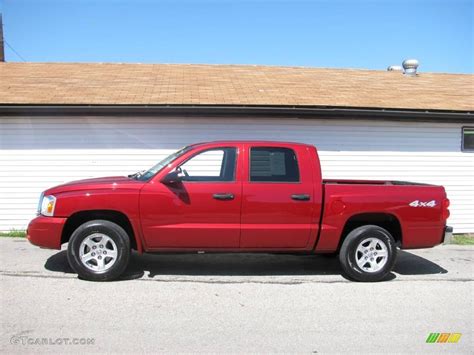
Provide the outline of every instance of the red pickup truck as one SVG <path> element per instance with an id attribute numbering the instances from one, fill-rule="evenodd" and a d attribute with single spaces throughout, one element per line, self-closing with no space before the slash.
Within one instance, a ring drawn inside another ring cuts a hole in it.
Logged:
<path id="1" fill-rule="evenodd" d="M 444 188 L 440 186 L 391 181 L 323 180 L 316 148 L 307 144 L 255 141 L 225 141 L 189 145 L 170 155 L 149 170 L 124 177 L 110 177 L 82 180 L 47 189 L 40 197 L 37 216 L 28 226 L 27 235 L 30 242 L 41 247 L 59 249 L 63 243 L 68 243 L 67 256 L 72 268 L 84 279 L 99 281 L 111 280 L 119 277 L 127 267 L 132 249 L 138 252 L 253 252 L 276 253 L 330 253 L 338 255 L 343 272 L 350 279 L 360 281 L 378 281 L 384 279 L 394 265 L 398 248 L 406 249 L 432 247 L 442 242 L 453 229 L 446 226 L 449 203 Z"/>

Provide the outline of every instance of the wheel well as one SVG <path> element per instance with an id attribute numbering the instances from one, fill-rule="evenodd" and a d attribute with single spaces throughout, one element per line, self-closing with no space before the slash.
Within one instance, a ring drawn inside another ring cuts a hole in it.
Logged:
<path id="1" fill-rule="evenodd" d="M 89 210 L 87 211 L 83 211 L 77 212 L 70 216 L 67 220 L 63 229 L 61 239 L 61 244 L 68 242 L 72 234 L 79 226 L 88 221 L 100 219 L 101 220 L 107 220 L 117 224 L 121 226 L 127 233 L 130 239 L 131 247 L 133 249 L 137 249 L 136 241 L 133 229 L 129 220 L 127 216 L 121 212 L 116 211 L 112 210 Z"/>
<path id="2" fill-rule="evenodd" d="M 385 229 L 391 234 L 395 241 L 397 245 L 401 245 L 402 241 L 402 232 L 400 223 L 397 217 L 391 214 L 385 213 L 364 213 L 362 214 L 354 215 L 347 220 L 343 230 L 341 236 L 339 243 L 338 250 L 339 250 L 346 236 L 354 229 L 364 225 L 376 225 Z"/>

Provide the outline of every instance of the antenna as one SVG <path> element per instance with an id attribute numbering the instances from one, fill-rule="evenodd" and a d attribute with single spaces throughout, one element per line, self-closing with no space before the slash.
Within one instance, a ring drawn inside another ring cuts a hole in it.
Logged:
<path id="1" fill-rule="evenodd" d="M 0 12 L 0 62 L 4 62 L 5 61 L 4 50 L 4 46 L 3 29 L 2 15 Z"/>

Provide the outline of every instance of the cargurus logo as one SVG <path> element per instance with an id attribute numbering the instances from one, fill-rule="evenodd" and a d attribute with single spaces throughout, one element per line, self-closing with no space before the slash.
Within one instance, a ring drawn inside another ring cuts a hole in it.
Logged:
<path id="1" fill-rule="evenodd" d="M 462 335 L 461 333 L 430 333 L 426 339 L 426 343 L 458 343 Z"/>

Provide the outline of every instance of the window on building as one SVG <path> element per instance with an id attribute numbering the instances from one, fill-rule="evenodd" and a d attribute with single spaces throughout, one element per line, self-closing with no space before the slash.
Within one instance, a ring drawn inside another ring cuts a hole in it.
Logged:
<path id="1" fill-rule="evenodd" d="M 235 180 L 236 152 L 236 148 L 221 148 L 204 151 L 194 156 L 183 164 L 180 167 L 183 174 L 182 181 L 188 181 L 200 182 L 209 181 L 218 181 L 227 182 Z"/>
<path id="2" fill-rule="evenodd" d="M 299 182 L 299 172 L 297 160 L 295 152 L 291 149 L 278 147 L 256 147 L 251 148 L 250 167 L 250 181 L 257 182 Z"/>
<path id="3" fill-rule="evenodd" d="M 464 127 L 462 133 L 462 150 L 465 151 L 474 151 L 474 127 Z"/>

